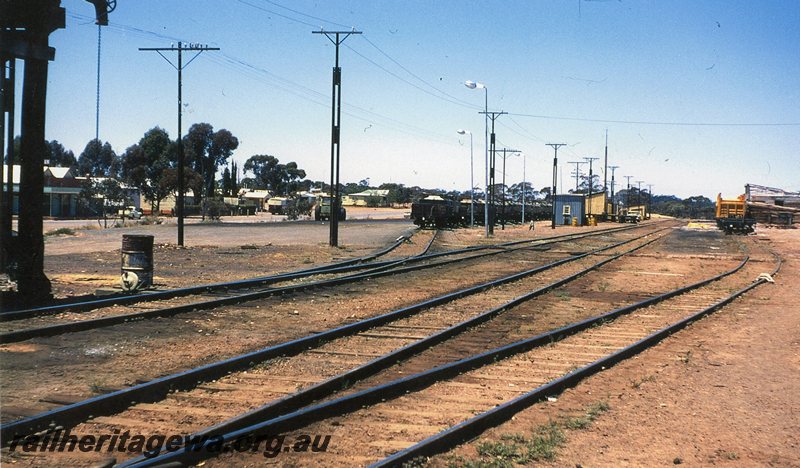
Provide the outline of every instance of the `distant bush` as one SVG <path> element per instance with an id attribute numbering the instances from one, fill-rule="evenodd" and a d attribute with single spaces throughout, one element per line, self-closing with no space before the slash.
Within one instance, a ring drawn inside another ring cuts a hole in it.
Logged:
<path id="1" fill-rule="evenodd" d="M 228 212 L 225 204 L 222 200 L 214 199 L 207 199 L 203 201 L 203 205 L 202 207 L 204 216 L 213 221 L 219 221 L 224 213 Z"/>
<path id="2" fill-rule="evenodd" d="M 289 205 L 286 210 L 287 220 L 297 220 L 301 216 L 306 216 L 310 215 L 311 209 L 313 205 L 305 198 L 299 198 L 294 200 Z"/>
<path id="3" fill-rule="evenodd" d="M 75 231 L 71 228 L 65 228 L 67 227 L 63 228 L 60 228 L 46 232 L 44 236 L 49 236 L 68 235 L 73 236 L 75 235 Z"/>

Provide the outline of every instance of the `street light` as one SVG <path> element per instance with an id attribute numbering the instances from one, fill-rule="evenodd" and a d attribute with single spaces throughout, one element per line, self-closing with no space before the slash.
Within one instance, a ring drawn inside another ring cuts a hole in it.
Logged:
<path id="1" fill-rule="evenodd" d="M 473 138 L 472 132 L 462 129 L 458 129 L 457 133 L 462 135 L 469 134 L 470 138 L 470 227 L 474 227 L 474 182 L 473 159 Z"/>
<path id="2" fill-rule="evenodd" d="M 484 211 L 485 234 L 487 238 L 490 236 L 489 215 L 489 208 L 490 204 L 489 199 L 489 152 L 488 148 L 489 144 L 488 139 L 488 89 L 484 84 L 468 80 L 464 83 L 467 88 L 472 89 L 484 89 L 485 93 L 485 107 L 484 111 L 485 121 L 485 187 L 484 198 L 485 202 Z"/>

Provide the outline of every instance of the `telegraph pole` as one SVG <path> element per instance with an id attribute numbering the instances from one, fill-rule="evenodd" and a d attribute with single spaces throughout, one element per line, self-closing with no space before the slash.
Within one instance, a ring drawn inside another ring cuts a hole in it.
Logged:
<path id="1" fill-rule="evenodd" d="M 526 199 L 525 195 L 526 195 L 527 182 L 526 179 L 526 157 L 524 153 L 522 154 L 523 162 L 523 182 L 522 186 L 523 190 L 522 191 L 522 205 L 521 224 L 524 225 L 525 223 Z"/>
<path id="2" fill-rule="evenodd" d="M 499 116 L 508 113 L 503 111 L 497 112 L 482 111 L 478 113 L 488 116 L 492 122 L 490 138 L 490 169 L 489 174 L 490 182 L 489 187 L 491 206 L 495 205 L 494 204 L 495 180 L 495 145 L 496 141 L 495 126 L 495 121 Z M 494 223 L 495 221 L 494 216 L 491 216 L 488 224 L 489 228 L 488 232 L 490 236 L 494 234 Z M 488 210 L 490 205 L 488 203 L 485 209 Z"/>
<path id="3" fill-rule="evenodd" d="M 352 34 L 362 34 L 362 31 L 321 31 L 312 31 L 313 34 L 324 34 L 335 46 L 335 65 L 333 69 L 332 90 L 332 114 L 331 137 L 331 195 L 332 199 L 330 221 L 329 246 L 338 247 L 338 231 L 339 213 L 341 204 L 339 186 L 340 150 L 340 128 L 341 106 L 341 69 L 339 65 L 339 45 Z"/>
<path id="4" fill-rule="evenodd" d="M 592 164 L 594 160 L 600 159 L 596 157 L 586 157 L 584 158 L 589 164 L 589 170 L 588 193 L 588 199 L 587 197 L 589 207 L 588 212 L 589 218 L 592 214 L 592 199 L 591 199 L 593 188 L 593 177 Z"/>
<path id="5" fill-rule="evenodd" d="M 506 208 L 505 187 L 506 163 L 506 159 L 509 154 L 519 153 L 519 150 L 504 148 L 502 149 L 503 155 L 503 166 L 502 189 L 502 208 L 501 229 L 504 230 L 505 224 L 505 217 L 506 213 L 505 206 Z"/>
<path id="6" fill-rule="evenodd" d="M 625 203 L 626 208 L 630 208 L 630 179 L 634 176 L 624 176 L 627 180 L 626 198 Z"/>
<path id="7" fill-rule="evenodd" d="M 644 181 L 643 181 L 640 180 L 635 182 L 638 184 L 637 198 L 637 205 L 640 206 L 641 206 L 641 185 Z"/>
<path id="8" fill-rule="evenodd" d="M 557 164 L 558 166 L 557 154 L 558 148 L 566 145 L 563 143 L 546 143 L 547 146 L 551 146 L 554 150 L 553 170 L 552 199 L 553 210 L 551 228 L 554 229 L 556 228 L 556 207 L 555 198 L 557 190 Z"/>
<path id="9" fill-rule="evenodd" d="M 215 51 L 221 49 L 199 44 L 178 42 L 177 47 L 173 46 L 166 48 L 139 48 L 140 51 L 155 51 L 171 65 L 177 70 L 178 74 L 178 133 L 177 137 L 178 159 L 178 193 L 177 198 L 176 213 L 178 217 L 178 222 L 177 243 L 179 247 L 184 245 L 184 195 L 185 191 L 184 170 L 185 165 L 182 138 L 182 71 L 187 66 L 204 51 Z M 161 51 L 173 51 L 177 52 L 177 65 L 173 64 Z M 183 51 L 198 51 L 184 66 L 182 60 L 182 55 Z"/>
<path id="10" fill-rule="evenodd" d="M 615 170 L 620 167 L 618 166 L 613 165 L 615 166 L 609 166 L 609 170 L 610 168 L 612 172 L 611 187 L 611 194 L 612 212 L 612 216 L 616 217 L 616 206 L 614 198 L 615 182 Z"/>
<path id="11" fill-rule="evenodd" d="M 647 213 L 647 217 L 649 218 L 651 214 L 652 198 L 652 190 L 653 184 L 646 184 L 648 187 L 648 200 Z"/>
<path id="12" fill-rule="evenodd" d="M 576 184 L 575 188 L 576 194 L 579 189 L 580 164 L 581 165 L 586 163 L 582 161 L 570 161 L 569 164 L 574 164 L 576 165 L 575 174 Z"/>
<path id="13" fill-rule="evenodd" d="M 608 168 L 608 129 L 606 129 L 605 138 L 605 143 L 604 166 L 604 175 L 603 190 L 606 195 L 608 194 L 607 174 Z M 604 202 L 603 213 L 607 215 L 607 203 Z"/>

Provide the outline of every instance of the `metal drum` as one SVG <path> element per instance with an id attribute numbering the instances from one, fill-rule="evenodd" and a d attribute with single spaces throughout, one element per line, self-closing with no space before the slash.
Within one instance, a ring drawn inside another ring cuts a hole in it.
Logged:
<path id="1" fill-rule="evenodd" d="M 153 278 L 153 246 L 154 236 L 150 235 L 123 235 L 122 242 L 121 262 L 122 282 L 123 289 L 131 291 L 151 287 Z"/>

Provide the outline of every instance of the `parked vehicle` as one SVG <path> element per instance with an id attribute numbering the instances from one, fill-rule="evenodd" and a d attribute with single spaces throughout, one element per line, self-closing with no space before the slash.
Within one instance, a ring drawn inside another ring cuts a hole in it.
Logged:
<path id="1" fill-rule="evenodd" d="M 129 206 L 122 209 L 118 210 L 118 215 L 124 218 L 136 219 L 140 219 L 143 215 L 143 213 L 141 209 L 134 206 Z"/>
<path id="2" fill-rule="evenodd" d="M 275 197 L 268 199 L 267 204 L 268 211 L 273 214 L 281 215 L 285 214 L 289 206 L 290 202 L 289 198 L 281 197 Z"/>
<path id="3" fill-rule="evenodd" d="M 331 220 L 331 214 L 333 201 L 332 197 L 323 196 L 318 201 L 314 210 L 314 219 L 318 221 L 323 220 Z M 338 211 L 339 211 L 338 221 L 344 221 L 346 218 L 346 209 L 340 206 Z"/>

